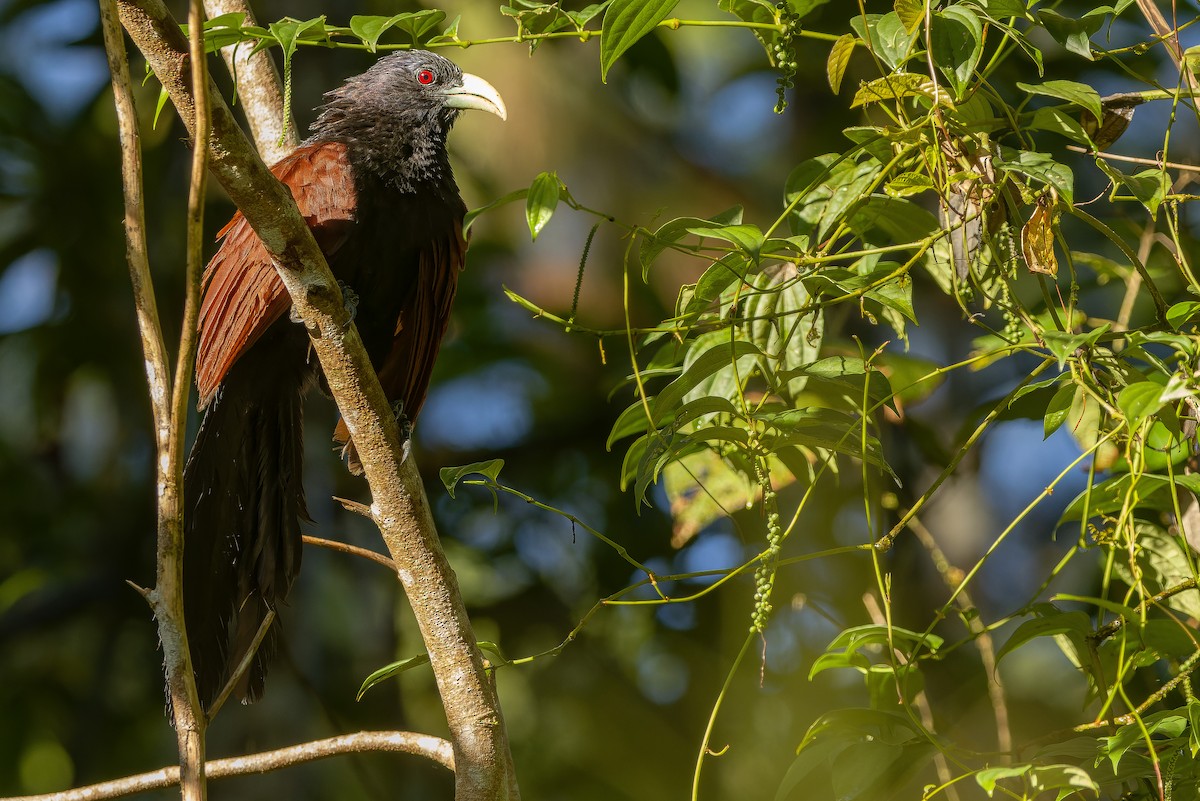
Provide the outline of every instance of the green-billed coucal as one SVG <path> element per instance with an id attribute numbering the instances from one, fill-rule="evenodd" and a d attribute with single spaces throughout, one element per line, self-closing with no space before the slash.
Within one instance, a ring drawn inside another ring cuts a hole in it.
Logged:
<path id="1" fill-rule="evenodd" d="M 266 615 L 284 601 L 302 562 L 300 520 L 307 519 L 302 482 L 302 398 L 322 378 L 303 327 L 288 319 L 289 298 L 262 243 L 239 212 L 220 233 L 221 246 L 205 271 L 196 372 L 203 419 L 185 469 L 184 615 L 201 701 L 209 707 L 246 653 Z M 446 136 L 461 109 L 479 109 L 506 117 L 505 107 L 494 87 L 431 52 L 416 51 L 391 54 L 329 94 L 308 140 L 271 169 L 290 190 L 336 277 L 359 297 L 354 319 L 386 394 L 410 421 L 419 413 L 447 322 L 466 248 L 461 226 L 465 209 L 453 177 L 446 150 Z M 276 646 L 277 624 L 273 624 L 233 694 L 246 702 L 261 695 L 266 667 Z M 348 431 L 340 423 L 334 437 L 346 448 L 352 470 L 360 471 Z"/>

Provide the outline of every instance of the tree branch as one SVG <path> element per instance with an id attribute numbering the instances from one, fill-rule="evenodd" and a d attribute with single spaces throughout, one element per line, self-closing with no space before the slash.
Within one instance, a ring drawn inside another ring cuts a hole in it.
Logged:
<path id="1" fill-rule="evenodd" d="M 392 752 L 423 756 L 452 771 L 455 767 L 453 750 L 449 742 L 437 737 L 401 731 L 367 731 L 320 740 L 251 755 L 210 761 L 205 766 L 206 775 L 213 779 L 262 773 L 320 759 L 349 753 Z M 93 801 L 120 797 L 170 787 L 179 784 L 180 769 L 174 766 L 154 771 L 56 793 L 0 799 L 0 801 Z"/>
<path id="2" fill-rule="evenodd" d="M 445 709 L 455 755 L 457 800 L 489 801 L 519 796 L 500 707 L 458 590 L 456 579 L 441 549 L 414 459 L 402 460 L 395 421 L 355 327 L 350 322 L 332 275 L 286 188 L 271 175 L 234 120 L 228 108 L 213 95 L 210 168 L 272 254 L 295 311 L 306 326 L 335 400 L 359 451 L 372 494 L 372 514 L 390 550 L 425 641 Z M 193 99 L 188 80 L 186 41 L 160 0 L 118 0 L 122 22 L 145 56 L 191 131 Z"/>
<path id="3" fill-rule="evenodd" d="M 147 257 L 139 131 L 123 37 L 114 0 L 100 0 L 103 36 L 112 80 L 121 143 L 127 255 L 145 360 L 156 438 L 157 522 L 157 573 L 155 590 L 142 593 L 153 609 L 163 650 L 168 693 L 176 732 L 182 775 L 182 796 L 189 801 L 204 801 L 206 794 L 203 769 L 205 756 L 204 723 L 183 624 L 181 576 L 182 570 L 182 445 L 186 415 L 187 388 L 190 384 L 190 352 L 195 348 L 185 323 L 173 388 Z M 194 325 L 200 258 L 199 223 L 197 218 L 189 277 L 193 285 L 188 303 Z M 191 208 L 195 210 L 203 196 L 204 158 L 199 155 L 193 177 Z"/>

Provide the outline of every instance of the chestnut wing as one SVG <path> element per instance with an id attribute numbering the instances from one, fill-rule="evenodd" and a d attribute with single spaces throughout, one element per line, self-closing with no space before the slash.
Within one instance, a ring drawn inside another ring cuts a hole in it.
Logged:
<path id="1" fill-rule="evenodd" d="M 290 299 L 277 274 L 266 248 L 239 211 L 217 235 L 222 244 L 204 272 L 196 371 L 200 409 L 206 407 L 231 367 L 290 306 Z M 342 246 L 354 226 L 357 197 L 351 168 L 344 143 L 326 142 L 298 148 L 270 169 L 288 187 L 323 253 L 329 258 Z"/>

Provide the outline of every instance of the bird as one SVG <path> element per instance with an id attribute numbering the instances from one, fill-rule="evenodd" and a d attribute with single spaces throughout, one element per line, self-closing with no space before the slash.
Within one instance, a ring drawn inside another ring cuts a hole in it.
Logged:
<path id="1" fill-rule="evenodd" d="M 250 650 L 264 621 L 284 603 L 301 566 L 301 523 L 309 521 L 302 484 L 304 395 L 325 380 L 310 350 L 307 331 L 289 316 L 290 301 L 265 247 L 239 211 L 218 234 L 219 245 L 203 274 L 195 375 L 202 418 L 184 469 L 183 617 L 200 701 L 209 711 Z M 429 51 L 396 51 L 326 94 L 308 138 L 270 169 L 288 187 L 340 285 L 371 362 L 407 436 L 423 405 L 438 349 L 446 329 L 466 251 L 463 222 L 466 209 L 453 176 L 446 147 L 447 134 L 462 110 L 476 109 L 507 118 L 504 102 L 493 85 Z M 247 704 L 262 695 L 267 666 L 278 646 L 279 622 L 274 618 L 231 695 Z M 362 467 L 343 421 L 334 433 L 354 474 Z"/>

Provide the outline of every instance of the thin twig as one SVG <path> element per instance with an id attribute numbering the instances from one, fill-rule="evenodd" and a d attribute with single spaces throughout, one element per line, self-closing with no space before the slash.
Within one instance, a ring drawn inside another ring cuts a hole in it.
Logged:
<path id="1" fill-rule="evenodd" d="M 262 642 L 275 620 L 276 614 L 274 609 L 269 608 L 249 646 L 217 697 L 207 710 L 210 719 L 216 716 L 219 710 L 231 695 L 241 678 L 249 668 Z"/>
<path id="2" fill-rule="evenodd" d="M 1140 157 L 1119 155 L 1107 152 L 1101 152 L 1075 145 L 1067 145 L 1066 149 L 1074 152 L 1110 160 L 1137 164 L 1154 167 L 1175 169 L 1191 173 L 1200 173 L 1200 166 L 1168 161 L 1164 161 Z"/>
<path id="3" fill-rule="evenodd" d="M 1073 727 L 1070 731 L 1077 732 L 1084 732 L 1097 729 L 1128 725 L 1136 722 L 1138 718 L 1163 699 L 1171 692 L 1185 682 L 1200 663 L 1200 651 L 1196 651 L 1180 665 L 1178 674 L 1145 699 L 1136 709 L 1129 713 L 1104 720 L 1096 721 Z"/>
<path id="4" fill-rule="evenodd" d="M 383 555 L 368 549 L 333 540 L 325 539 L 305 534 L 302 539 L 305 544 L 321 547 L 331 550 L 364 558 L 377 563 L 395 573 L 396 565 L 393 560 Z"/>
<path id="5" fill-rule="evenodd" d="M 454 771 L 454 755 L 450 743 L 439 737 L 401 731 L 367 731 L 324 739 L 255 754 L 210 761 L 204 766 L 207 776 L 214 779 L 263 773 L 303 763 L 348 753 L 393 752 L 425 757 L 450 771 Z M 0 801 L 93 801 L 120 797 L 174 786 L 179 783 L 179 767 L 167 767 L 159 770 L 55 793 L 0 799 Z"/>
<path id="6" fill-rule="evenodd" d="M 1012 754 L 1013 743 L 1003 685 L 997 669 L 994 642 L 990 632 L 977 615 L 971 615 L 972 610 L 978 611 L 966 590 L 962 588 L 954 601 L 964 613 L 963 618 L 975 641 L 987 679 L 987 686 L 996 724 L 998 750 L 1005 754 Z M 926 528 L 918 517 L 913 516 L 909 523 L 909 528 L 929 553 L 933 563 L 951 591 L 959 588 L 964 572 L 951 564 L 930 531 Z"/>
<path id="7" fill-rule="evenodd" d="M 1143 613 L 1152 606 L 1156 606 L 1169 598 L 1186 591 L 1197 588 L 1198 584 L 1196 578 L 1189 578 L 1179 583 L 1165 589 L 1142 602 L 1137 608 L 1139 613 Z M 1125 618 L 1119 617 L 1095 630 L 1088 638 L 1098 644 L 1118 633 L 1125 626 Z"/>
<path id="8" fill-rule="evenodd" d="M 938 780 L 945 789 L 946 797 L 952 801 L 958 801 L 959 797 L 953 781 L 953 777 L 945 752 L 939 749 L 933 755 Z M 911 699 L 899 698 L 899 702 L 903 704 L 910 700 L 919 712 L 922 726 L 931 734 L 936 730 L 931 707 L 923 688 Z M 888 627 L 887 620 L 879 603 L 871 593 L 864 593 L 863 603 L 868 615 L 874 624 L 881 627 Z M 897 648 L 892 649 L 895 658 L 903 665 L 910 664 L 907 655 Z M 900 686 L 897 678 L 897 692 L 900 696 Z"/>

